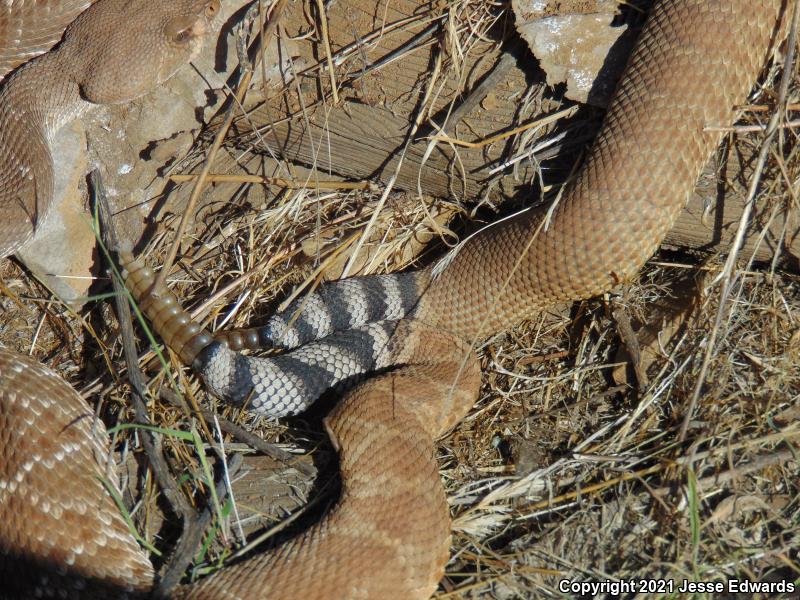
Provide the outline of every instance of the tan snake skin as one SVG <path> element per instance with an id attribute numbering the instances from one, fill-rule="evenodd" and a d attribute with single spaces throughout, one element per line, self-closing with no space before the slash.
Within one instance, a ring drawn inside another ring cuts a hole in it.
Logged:
<path id="1" fill-rule="evenodd" d="M 0 94 L 0 231 L 0 257 L 13 253 L 31 238 L 36 228 L 49 215 L 53 184 L 52 161 L 49 148 L 50 141 L 63 125 L 98 104 L 127 102 L 146 93 L 167 79 L 198 52 L 204 39 L 212 30 L 213 18 L 219 14 L 219 0 L 179 0 L 157 5 L 162 9 L 154 11 L 154 3 L 144 0 L 103 0 L 102 4 L 84 12 L 67 30 L 64 41 L 54 50 L 17 70 L 5 83 Z M 20 18 L 12 6 L 2 5 L 3 16 L 15 23 Z M 30 21 L 30 17 L 17 24 L 20 28 Z M 22 10 L 21 18 L 29 14 L 29 10 Z"/>
<path id="2" fill-rule="evenodd" d="M 0 78 L 13 69 L 49 49 L 62 38 L 65 27 L 70 23 L 96 0 L 9 0 L 0 10 Z"/>
<path id="3" fill-rule="evenodd" d="M 433 439 L 460 420 L 476 393 L 479 376 L 474 358 L 463 359 L 471 343 L 555 302 L 593 296 L 633 276 L 660 243 L 689 194 L 703 164 L 719 142 L 720 134 L 703 133 L 703 126 L 730 123 L 734 104 L 742 103 L 776 40 L 783 0 L 663 0 L 653 10 L 586 164 L 562 197 L 546 229 L 539 230 L 541 212 L 526 213 L 479 233 L 438 267 L 412 321 L 401 323 L 397 339 L 401 368 L 368 381 L 349 392 L 326 421 L 341 456 L 343 499 L 315 528 L 274 551 L 246 560 L 179 592 L 181 598 L 428 598 L 435 589 L 448 557 L 449 523 L 445 498 L 436 473 Z M 27 359 L 3 351 L 0 356 L 0 556 L 0 575 L 9 556 L 22 557 L 30 567 L 56 565 L 69 576 L 84 574 L 86 590 L 96 590 L 107 573 L 74 560 L 68 552 L 42 551 L 58 535 L 80 547 L 74 556 L 108 558 L 89 551 L 81 536 L 89 534 L 66 519 L 48 519 L 53 507 L 69 507 L 105 521 L 93 532 L 110 545 L 112 518 L 104 491 L 88 484 L 71 494 L 43 474 L 50 469 L 86 469 L 90 481 L 103 465 L 86 450 L 74 451 L 84 463 L 71 460 L 77 438 L 59 451 L 60 437 L 75 434 L 89 439 L 90 410 L 70 388 Z M 7 210 L 9 193 L 22 188 L 9 152 L 41 156 L 37 140 L 18 136 L 0 154 L 0 211 Z M 116 572 L 110 588 L 146 586 L 149 575 L 133 552 L 127 574 Z M 0 213 L 9 248 L 29 233 L 31 220 L 25 211 L 22 225 L 10 232 L 11 212 Z M 36 446 L 19 436 L 17 422 L 24 433 L 40 429 L 46 443 Z M 37 582 L 44 594 L 69 583 L 51 579 Z M 71 597 L 110 597 L 109 592 L 77 591 Z M 25 518 L 9 519 L 12 500 Z M 11 117 L 0 107 L 0 123 L 5 129 Z M 51 409 L 59 398 L 61 410 Z M 118 539 L 120 547 L 134 544 Z"/>
<path id="4" fill-rule="evenodd" d="M 95 419 L 93 412 L 77 392 L 55 373 L 28 357 L 0 349 L 0 455 L 0 579 L 3 583 L 0 598 L 58 597 L 54 592 L 64 589 L 67 598 L 86 597 L 117 597 L 123 591 L 146 590 L 152 585 L 153 569 L 131 535 L 114 502 L 104 486 L 103 479 L 116 488 L 116 473 L 106 465 L 109 455 L 105 427 Z M 92 596 L 67 592 L 82 587 L 92 589 Z"/>

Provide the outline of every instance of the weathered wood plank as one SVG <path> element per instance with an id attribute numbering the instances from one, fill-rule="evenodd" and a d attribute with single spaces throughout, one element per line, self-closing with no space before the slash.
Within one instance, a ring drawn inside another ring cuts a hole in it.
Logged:
<path id="1" fill-rule="evenodd" d="M 527 160 L 493 178 L 488 171 L 515 153 L 519 137 L 476 148 L 455 147 L 439 142 L 431 152 L 427 136 L 438 126 L 447 126 L 449 135 L 467 141 L 479 141 L 556 110 L 557 102 L 543 100 L 538 77 L 534 59 L 523 49 L 515 66 L 504 70 L 500 81 L 487 90 L 479 85 L 500 61 L 502 53 L 499 41 L 467 38 L 457 62 L 446 56 L 451 43 L 430 42 L 358 80 L 356 85 L 342 88 L 340 105 L 334 107 L 326 93 L 329 80 L 324 70 L 308 70 L 297 87 L 290 84 L 278 98 L 251 111 L 236 127 L 240 140 L 251 143 L 256 139 L 247 132 L 254 126 L 261 128 L 261 139 L 279 147 L 271 149 L 288 160 L 314 166 L 320 171 L 359 180 L 367 179 L 386 183 L 397 172 L 396 187 L 438 197 L 472 201 L 487 196 L 496 203 L 530 189 L 535 170 Z M 342 0 L 332 5 L 327 17 L 334 56 L 360 39 L 365 42 L 362 49 L 348 53 L 336 70 L 340 83 L 401 46 L 408 43 L 440 14 L 427 3 Z M 703 182 L 667 238 L 668 246 L 709 251 L 727 250 L 742 212 L 743 182 L 736 182 L 736 171 L 731 168 L 724 197 L 718 198 L 716 178 Z M 758 207 L 753 231 L 747 238 L 744 256 L 754 252 L 757 260 L 771 260 L 786 223 L 786 240 L 781 252 L 789 266 L 797 268 L 800 251 L 800 221 L 795 214 L 780 214 L 773 220 L 763 243 L 755 250 L 759 226 L 767 221 L 770 207 Z M 297 43 L 297 64 L 306 66 L 319 63 L 324 56 L 315 35 L 309 35 Z M 296 34 L 309 31 L 309 19 L 298 1 L 287 18 L 287 31 Z M 445 113 L 459 106 L 476 89 L 480 90 L 480 100 L 456 123 L 445 121 Z M 430 107 L 420 105 L 438 55 L 442 62 Z M 715 199 L 718 210 L 701 221 L 705 197 Z M 421 110 L 424 118 L 414 142 L 408 143 L 413 122 Z M 392 25 L 416 18 L 412 24 L 392 30 Z"/>

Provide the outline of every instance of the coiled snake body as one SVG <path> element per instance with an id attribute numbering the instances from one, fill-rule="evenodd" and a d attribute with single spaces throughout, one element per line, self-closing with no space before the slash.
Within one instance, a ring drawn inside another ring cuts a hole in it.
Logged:
<path id="1" fill-rule="evenodd" d="M 302 411 L 324 389 L 379 367 L 384 372 L 350 390 L 325 422 L 341 457 L 343 489 L 340 502 L 316 527 L 274 551 L 246 560 L 178 592 L 182 598 L 426 598 L 434 591 L 448 557 L 449 527 L 446 499 L 437 477 L 433 441 L 459 421 L 475 398 L 480 373 L 469 348 L 474 341 L 502 329 L 552 303 L 596 295 L 633 276 L 658 245 L 683 206 L 705 161 L 719 142 L 719 134 L 704 133 L 704 126 L 731 122 L 733 105 L 741 103 L 777 40 L 784 0 L 661 0 L 650 15 L 588 159 L 543 228 L 541 212 L 529 211 L 481 232 L 434 269 L 408 275 L 334 284 L 310 301 L 296 322 L 278 314 L 266 328 L 214 338 L 190 323 L 168 290 L 150 290 L 153 275 L 129 254 L 120 254 L 133 295 L 156 294 L 144 305 L 157 330 L 182 359 L 194 365 L 215 393 L 270 415 Z M 0 575 L 11 564 L 46 570 L 48 579 L 36 574 L 26 583 L 46 595 L 59 585 L 68 597 L 107 597 L 113 592 L 148 590 L 152 574 L 127 533 L 96 476 L 106 472 L 98 456 L 103 435 L 92 428 L 91 411 L 67 385 L 29 359 L 0 350 Z M 10 82 L 0 103 L 0 244 L 7 254 L 24 241 L 49 200 L 51 174 L 46 138 L 88 100 L 110 101 L 108 82 L 94 80 L 103 73 L 99 54 L 77 55 L 94 41 L 72 42 L 69 33 L 49 64 L 86 66 L 64 88 L 52 67 L 37 75 L 35 64 L 18 72 L 29 101 L 36 90 L 40 109 L 21 113 Z M 78 21 L 107 48 L 119 48 L 92 16 L 150 3 L 101 0 Z M 191 31 L 198 40 L 207 28 L 206 3 L 184 1 L 181 27 L 162 19 L 162 31 Z M 252 359 L 237 353 L 238 347 L 265 343 L 298 349 L 276 360 Z M 180 51 L 148 78 L 154 85 L 189 57 Z M 93 532 L 81 527 L 90 512 L 102 520 Z M 57 471 L 78 485 L 67 488 L 50 478 Z M 125 38 L 120 48 L 132 47 L 134 40 Z M 119 568 L 106 568 L 109 556 Z"/>

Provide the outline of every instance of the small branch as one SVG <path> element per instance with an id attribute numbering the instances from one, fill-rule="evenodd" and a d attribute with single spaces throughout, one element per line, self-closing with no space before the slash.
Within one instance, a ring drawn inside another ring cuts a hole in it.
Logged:
<path id="1" fill-rule="evenodd" d="M 429 138 L 432 142 L 442 142 L 458 146 L 470 148 L 480 148 L 513 136 L 533 128 L 543 127 L 561 119 L 571 117 L 580 107 L 576 105 L 557 112 L 534 120 L 530 122 L 512 129 L 475 142 L 471 142 L 457 139 L 445 134 L 436 135 Z"/>
<path id="2" fill-rule="evenodd" d="M 172 590 L 177 586 L 184 574 L 191 564 L 206 532 L 212 523 L 215 513 L 213 506 L 210 502 L 206 508 L 194 521 L 191 531 L 182 536 L 162 574 L 160 582 L 153 594 L 155 598 L 170 598 Z M 238 472 L 243 462 L 242 455 L 234 454 L 228 462 L 228 468 L 229 478 L 233 478 Z M 222 476 L 216 484 L 216 494 L 221 503 L 229 492 L 226 478 Z"/>
<path id="3" fill-rule="evenodd" d="M 717 126 L 709 126 L 704 128 L 704 132 L 726 132 L 743 133 L 760 132 L 765 131 L 769 128 L 771 124 L 764 125 L 762 124 L 757 124 L 755 125 L 745 125 L 721 127 Z M 778 126 L 778 129 L 792 129 L 800 127 L 800 120 L 792 120 Z"/>
<path id="4" fill-rule="evenodd" d="M 785 463 L 796 459 L 796 451 L 792 449 L 786 449 L 770 454 L 762 455 L 755 458 L 749 463 L 738 465 L 730 469 L 700 479 L 696 482 L 698 487 L 707 489 L 713 487 L 722 486 L 726 484 L 737 477 L 743 476 L 747 474 L 757 472 L 767 467 Z M 672 490 L 669 486 L 664 486 L 653 490 L 654 495 L 661 496 L 669 494 Z"/>
<path id="5" fill-rule="evenodd" d="M 331 85 L 331 92 L 334 105 L 339 105 L 339 99 L 336 78 L 329 37 L 328 30 L 327 16 L 324 5 L 323 0 L 316 0 L 316 4 L 318 9 L 322 38 L 322 42 L 325 50 L 327 65 L 329 73 Z"/>
<path id="6" fill-rule="evenodd" d="M 236 174 L 231 175 L 223 174 L 208 174 L 205 179 L 206 183 L 253 183 L 267 185 L 274 185 L 289 189 L 304 189 L 309 186 L 285 178 L 254 175 Z M 354 182 L 328 181 L 316 181 L 313 186 L 322 190 L 371 190 L 374 186 L 370 181 Z M 170 175 L 171 180 L 177 183 L 195 181 L 201 176 L 196 174 Z"/>
<path id="7" fill-rule="evenodd" d="M 618 332 L 623 343 L 628 352 L 635 374 L 638 388 L 640 390 L 647 388 L 649 381 L 645 370 L 643 366 L 639 341 L 633 328 L 629 314 L 625 307 L 620 305 L 614 308 L 612 312 L 612 316 L 617 325 Z"/>
<path id="8" fill-rule="evenodd" d="M 138 359 L 130 310 L 123 285 L 118 278 L 111 276 L 112 284 L 115 293 L 114 300 L 120 330 L 120 334 L 131 390 L 131 396 L 136 422 L 141 425 L 151 426 L 146 403 L 146 380 L 138 365 Z M 149 431 L 141 431 L 142 443 L 149 460 L 150 467 L 156 480 L 175 513 L 182 518 L 184 535 L 195 517 L 195 512 L 186 500 L 179 487 L 172 477 L 163 455 L 158 435 Z M 101 216 L 106 239 L 106 247 L 112 251 L 118 250 L 118 240 L 110 217 L 111 213 L 108 206 L 106 193 L 99 172 L 94 171 L 91 175 L 93 195 Z"/>
<path id="9" fill-rule="evenodd" d="M 298 457 L 262 440 L 261 438 L 238 425 L 222 417 L 216 416 L 217 420 L 222 431 L 245 443 L 261 453 L 282 463 L 287 467 L 295 469 L 305 477 L 310 478 L 315 475 L 315 470 L 310 466 L 300 461 Z M 182 400 L 170 390 L 162 389 L 159 396 L 177 408 L 184 410 L 185 406 Z M 198 411 L 202 417 L 208 421 L 214 420 L 215 416 L 213 412 L 198 407 Z"/>
<path id="10" fill-rule="evenodd" d="M 741 110 L 749 112 L 768 112 L 774 108 L 771 106 L 758 104 L 756 105 L 750 105 L 736 106 L 737 110 Z M 800 110 L 800 104 L 794 103 L 790 103 L 785 106 L 786 111 L 796 111 Z"/>
<path id="11" fill-rule="evenodd" d="M 182 530 L 172 557 L 153 593 L 154 598 L 170 598 L 172 590 L 179 582 L 194 556 L 215 513 L 215 506 L 210 501 L 202 514 L 198 514 L 190 504 L 171 474 L 164 456 L 159 434 L 143 429 L 140 435 L 151 472 L 172 510 L 181 520 Z M 147 388 L 144 375 L 139 368 L 131 314 L 123 284 L 117 276 L 111 276 L 112 284 L 115 293 L 114 298 L 123 349 L 131 390 L 131 396 L 136 422 L 141 425 L 151 426 L 145 399 Z M 115 252 L 120 248 L 106 195 L 99 172 L 95 171 L 91 175 L 92 192 L 102 220 L 106 249 Z M 216 498 L 223 499 L 227 492 L 224 477 L 216 486 Z M 241 464 L 241 455 L 235 455 L 228 465 L 229 473 L 235 472 Z"/>

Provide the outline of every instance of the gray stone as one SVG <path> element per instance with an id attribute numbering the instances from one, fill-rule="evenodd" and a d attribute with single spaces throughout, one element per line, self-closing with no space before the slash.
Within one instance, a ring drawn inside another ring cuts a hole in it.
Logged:
<path id="1" fill-rule="evenodd" d="M 616 43 L 628 27 L 611 27 L 617 7 L 615 0 L 575 0 L 555 3 L 544 0 L 515 0 L 513 3 L 517 30 L 540 62 L 541 68 L 545 71 L 549 85 L 566 84 L 565 97 L 583 103 L 605 106 L 625 65 L 629 49 L 628 45 Z"/>
<path id="2" fill-rule="evenodd" d="M 80 305 L 87 294 L 92 282 L 92 268 L 94 263 L 95 237 L 91 224 L 91 215 L 86 208 L 85 195 L 83 191 L 87 164 L 85 131 L 81 122 L 76 121 L 61 130 L 54 141 L 54 192 L 52 208 L 48 217 L 38 228 L 31 241 L 18 253 L 18 257 L 56 296 L 73 305 Z"/>

